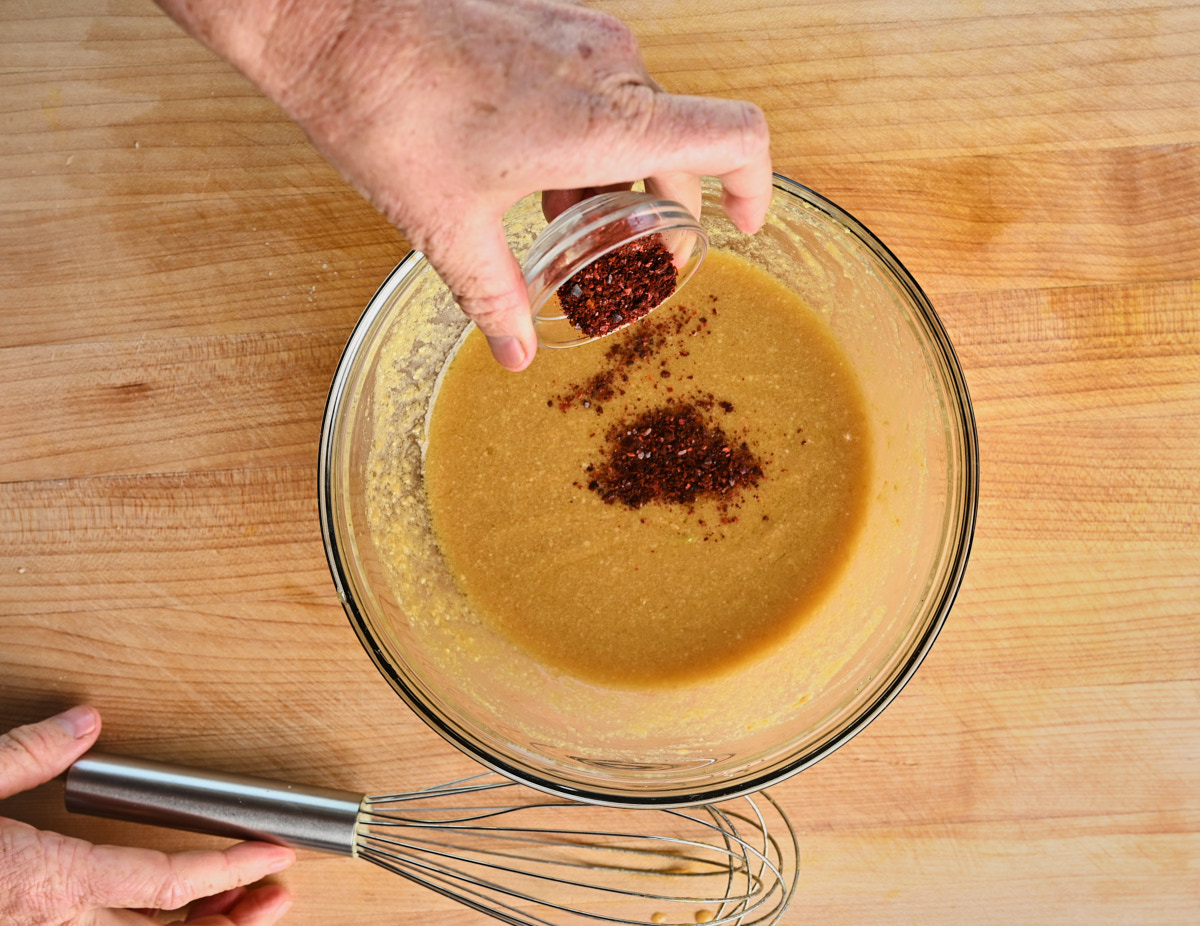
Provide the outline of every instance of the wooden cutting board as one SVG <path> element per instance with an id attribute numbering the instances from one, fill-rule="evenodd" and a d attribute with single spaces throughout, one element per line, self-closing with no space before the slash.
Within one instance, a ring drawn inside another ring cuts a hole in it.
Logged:
<path id="1" fill-rule="evenodd" d="M 958 350 L 976 406 L 982 462 L 979 529 L 964 589 L 934 652 L 899 699 L 859 738 L 775 792 L 797 821 L 804 866 L 790 924 L 1196 924 L 1200 912 L 1200 12 L 1194 2 L 769 2 L 758 0 L 595 2 L 637 31 L 649 68 L 668 90 L 752 99 L 768 112 L 776 169 L 830 196 L 876 231 L 928 290 Z M 407 245 L 322 162 L 295 127 L 230 69 L 184 36 L 146 0 L 0 4 L 0 708 L 0 727 L 31 721 L 83 699 L 102 709 L 108 749 L 370 791 L 435 783 L 472 767 L 408 713 L 372 668 L 342 614 L 325 567 L 316 511 L 316 448 L 324 397 L 342 345 L 362 308 Z M 307 854 L 281 877 L 297 898 L 289 923 L 421 922 L 470 926 L 483 918 L 362 863 Z M 54 782 L 0 804 L 0 813 L 95 840 L 181 849 L 213 840 L 66 815 Z"/>

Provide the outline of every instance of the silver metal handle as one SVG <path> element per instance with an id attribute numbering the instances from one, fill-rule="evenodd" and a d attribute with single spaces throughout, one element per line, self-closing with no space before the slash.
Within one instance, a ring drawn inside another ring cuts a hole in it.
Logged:
<path id="1" fill-rule="evenodd" d="M 140 759 L 91 753 L 76 761 L 67 773 L 65 798 L 68 811 L 241 839 L 250 839 L 344 855 L 356 855 L 355 831 L 364 794 L 287 783 L 251 776 L 214 772 Z"/>

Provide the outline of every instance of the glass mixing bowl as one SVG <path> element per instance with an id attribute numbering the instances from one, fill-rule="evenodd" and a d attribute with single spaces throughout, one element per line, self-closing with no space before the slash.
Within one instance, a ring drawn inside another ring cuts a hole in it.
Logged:
<path id="1" fill-rule="evenodd" d="M 921 289 L 895 257 L 866 228 L 827 199 L 780 176 L 765 227 L 751 238 L 740 233 L 721 211 L 719 187 L 706 184 L 701 218 L 711 247 L 738 253 L 789 286 L 823 317 L 857 372 L 872 422 L 873 475 L 866 521 L 840 579 L 793 635 L 762 657 L 722 676 L 655 690 L 607 689 L 550 671 L 480 622 L 448 570 L 433 532 L 422 477 L 426 421 L 444 366 L 469 325 L 422 254 L 409 253 L 379 289 L 353 332 L 336 372 L 324 416 L 319 463 L 320 514 L 327 555 L 339 596 L 368 655 L 401 698 L 435 730 L 485 765 L 536 788 L 606 804 L 679 806 L 725 799 L 769 786 L 829 755 L 877 716 L 915 672 L 945 621 L 963 576 L 975 523 L 978 471 L 976 431 L 964 378 L 944 329 Z M 535 196 L 514 206 L 506 218 L 510 241 L 520 259 L 545 225 Z"/>

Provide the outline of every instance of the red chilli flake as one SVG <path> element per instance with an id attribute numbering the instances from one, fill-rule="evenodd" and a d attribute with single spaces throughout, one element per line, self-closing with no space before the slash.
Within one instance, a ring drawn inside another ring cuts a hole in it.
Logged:
<path id="1" fill-rule="evenodd" d="M 564 412 L 573 406 L 590 409 L 602 415 L 605 403 L 625 394 L 624 384 L 628 383 L 633 370 L 657 360 L 664 351 L 672 350 L 670 342 L 673 336 L 679 339 L 674 349 L 680 358 L 689 356 L 689 352 L 682 347 L 684 337 L 697 314 L 693 309 L 677 305 L 672 312 L 654 316 L 614 337 L 605 353 L 599 370 L 583 383 L 571 383 L 563 392 L 546 401 L 548 407 L 557 407 Z M 730 404 L 726 411 L 733 411 Z M 704 326 L 697 326 L 699 332 Z"/>
<path id="2" fill-rule="evenodd" d="M 659 233 L 633 241 L 598 259 L 573 276 L 559 288 L 557 295 L 564 313 L 573 325 L 591 337 L 601 336 L 643 317 L 675 292 L 677 281 L 677 274 L 672 255 Z"/>
<path id="3" fill-rule="evenodd" d="M 606 434 L 607 460 L 591 468 L 591 480 L 587 486 L 609 504 L 620 503 L 633 510 L 652 502 L 689 505 L 704 497 L 728 500 L 730 493 L 757 485 L 763 476 L 762 464 L 745 442 L 732 441 L 722 429 L 695 404 L 688 402 L 671 402 L 641 413 L 635 419 L 612 426 Z"/>

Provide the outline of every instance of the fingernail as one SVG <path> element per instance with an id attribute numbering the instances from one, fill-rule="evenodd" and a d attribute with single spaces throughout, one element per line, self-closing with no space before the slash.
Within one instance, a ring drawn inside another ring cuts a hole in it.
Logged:
<path id="1" fill-rule="evenodd" d="M 77 706 L 55 716 L 53 720 L 58 723 L 63 730 L 74 739 L 79 739 L 93 732 L 97 725 L 97 718 L 94 710 L 86 706 Z"/>
<path id="2" fill-rule="evenodd" d="M 511 370 L 518 370 L 524 365 L 525 357 L 525 351 L 519 340 L 511 335 L 501 337 L 488 337 L 489 345 L 495 359 L 504 367 Z"/>
<path id="3" fill-rule="evenodd" d="M 293 902 L 291 898 L 284 898 L 273 907 L 269 914 L 272 922 L 276 921 L 284 916 L 290 909 Z"/>
<path id="4" fill-rule="evenodd" d="M 291 851 L 281 852 L 279 856 L 268 864 L 267 873 L 276 873 L 287 868 L 293 863 L 295 856 Z"/>

